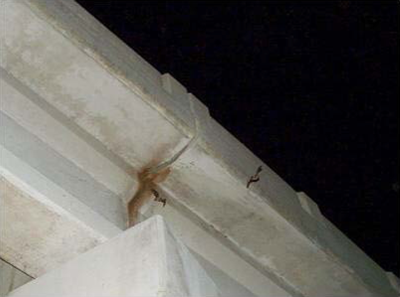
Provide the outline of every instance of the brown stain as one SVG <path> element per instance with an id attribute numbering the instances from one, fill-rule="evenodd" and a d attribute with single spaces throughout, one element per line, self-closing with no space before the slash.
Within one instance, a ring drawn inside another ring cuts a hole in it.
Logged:
<path id="1" fill-rule="evenodd" d="M 136 177 L 138 184 L 136 192 L 129 201 L 127 205 L 128 220 L 127 225 L 128 228 L 134 226 L 137 220 L 139 209 L 153 196 L 155 196 L 156 200 L 161 202 L 165 205 L 166 200 L 158 196 L 157 185 L 158 184 L 166 180 L 171 171 L 170 166 L 158 172 L 153 173 L 149 173 L 149 169 L 157 166 L 164 160 L 166 159 L 166 155 L 170 152 L 172 147 L 170 143 L 162 143 L 155 151 L 154 156 L 150 162 L 149 162 L 138 171 L 136 171 L 133 167 L 129 167 L 126 171 L 131 177 Z"/>
<path id="2" fill-rule="evenodd" d="M 136 192 L 132 198 L 128 203 L 127 207 L 128 211 L 128 227 L 132 227 L 136 222 L 138 216 L 138 212 L 141 207 L 152 197 L 155 190 L 158 184 L 166 180 L 170 173 L 172 169 L 168 168 L 156 173 L 149 173 L 148 171 L 151 166 L 148 166 L 144 169 L 143 169 L 137 173 L 138 187 Z"/>
<path id="3" fill-rule="evenodd" d="M 98 128 L 99 137 L 103 142 L 107 144 L 111 147 L 112 146 L 114 147 L 117 142 L 118 136 L 118 127 L 114 122 L 103 115 L 92 115 L 88 113 L 89 118 L 88 119 L 92 125 L 96 127 L 97 130 Z M 127 145 L 128 146 L 132 144 Z M 123 149 L 120 150 L 123 151 Z"/>
<path id="4" fill-rule="evenodd" d="M 176 146 L 178 144 L 172 143 L 160 143 L 156 149 L 154 149 L 152 153 L 154 156 L 153 158 L 138 170 L 135 168 L 133 164 L 128 164 L 127 168 L 123 170 L 126 173 L 131 177 L 134 179 L 138 179 L 139 181 L 139 175 L 147 169 L 152 168 L 156 166 L 169 157 L 168 156 L 168 155 L 173 154 L 173 150 Z"/>

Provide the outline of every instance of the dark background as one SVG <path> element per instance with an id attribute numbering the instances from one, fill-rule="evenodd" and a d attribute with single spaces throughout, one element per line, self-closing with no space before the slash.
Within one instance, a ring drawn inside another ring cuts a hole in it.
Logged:
<path id="1" fill-rule="evenodd" d="M 298 191 L 304 191 L 319 205 L 322 213 L 385 269 L 399 274 L 399 196 L 398 192 L 399 166 L 399 63 L 398 55 L 399 6 L 397 1 L 363 2 L 338 1 L 334 2 L 229 2 L 221 5 L 215 2 L 95 1 L 77 0 L 80 4 L 162 73 L 169 72 L 208 106 L 213 117 L 218 121 Z"/>

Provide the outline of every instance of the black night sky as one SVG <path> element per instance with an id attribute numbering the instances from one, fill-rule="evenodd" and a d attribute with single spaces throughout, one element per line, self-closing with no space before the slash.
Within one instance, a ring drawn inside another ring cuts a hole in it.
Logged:
<path id="1" fill-rule="evenodd" d="M 221 5 L 216 2 L 96 1 L 77 0 L 81 5 L 162 73 L 169 72 L 209 107 L 211 115 L 297 190 L 305 191 L 320 207 L 323 214 L 384 268 L 399 275 L 399 74 L 399 6 L 397 1 L 363 2 L 338 1 L 334 2 L 227 2 Z"/>

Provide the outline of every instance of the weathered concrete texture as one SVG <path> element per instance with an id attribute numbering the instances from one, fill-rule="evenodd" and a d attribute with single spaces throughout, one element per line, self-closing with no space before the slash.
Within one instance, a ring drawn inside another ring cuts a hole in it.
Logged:
<path id="1" fill-rule="evenodd" d="M 41 98 L 29 88 L 24 85 L 1 68 L 0 69 L 0 87 L 1 101 L 0 108 L 2 112 L 22 127 L 44 143 L 48 144 L 56 153 L 66 158 L 76 166 L 87 173 L 98 182 L 117 195 L 123 197 L 131 190 L 134 179 L 114 163 L 121 164 L 116 157 L 106 150 L 104 146 L 96 142 L 92 136 L 71 123 L 68 118 Z"/>
<path id="2" fill-rule="evenodd" d="M 238 283 L 231 278 L 225 273 L 219 269 L 211 263 L 207 261 L 198 254 L 192 253 L 195 258 L 202 267 L 207 273 L 219 289 L 221 296 L 232 297 L 256 297 L 250 291 L 243 287 L 238 285 Z M 263 296 L 278 296 L 276 295 L 271 295 L 265 291 Z"/>
<path id="3" fill-rule="evenodd" d="M 2 27 L 1 42 L 2 46 L 0 63 L 6 73 L 27 87 L 43 102 L 55 110 L 55 118 L 87 140 L 102 157 L 104 164 L 109 161 L 115 164 L 112 168 L 128 181 L 140 168 L 164 160 L 178 150 L 195 134 L 193 116 L 189 107 L 189 100 L 194 99 L 196 114 L 201 124 L 199 144 L 188 152 L 175 164 L 168 180 L 159 187 L 163 195 L 167 195 L 176 209 L 214 236 L 224 245 L 292 295 L 319 296 L 394 296 L 394 292 L 384 271 L 323 217 L 319 215 L 309 200 L 300 198 L 294 190 L 208 115 L 206 107 L 170 76 L 162 76 L 72 1 L 8 1 L 1 1 Z M 94 166 L 89 166 L 89 175 L 125 199 L 130 196 L 126 193 L 126 182 L 114 184 Z M 264 169 L 260 181 L 247 190 L 246 181 L 262 163 Z M 83 162 L 77 155 L 64 151 L 56 145 L 57 149 L 81 169 Z M 5 113 L 15 120 L 18 114 Z M 41 140 L 50 136 L 42 132 Z M 24 128 L 23 120 L 15 121 Z"/>
<path id="4" fill-rule="evenodd" d="M 10 292 L 32 280 L 32 278 L 4 261 L 4 260 L 0 259 L 0 297 L 4 297 Z"/>
<path id="5" fill-rule="evenodd" d="M 222 295 L 231 296 L 251 296 L 248 291 L 257 296 L 288 297 L 292 295 L 276 284 L 240 257 L 233 251 L 225 246 L 221 241 L 215 238 L 208 232 L 195 223 L 182 212 L 178 211 L 173 202 L 170 200 L 164 208 L 159 202 L 149 202 L 146 206 L 141 209 L 141 215 L 140 219 L 144 220 L 154 215 L 161 215 L 168 223 L 176 237 L 181 239 L 194 253 L 199 262 L 217 285 L 220 289 Z"/>
<path id="6" fill-rule="evenodd" d="M 103 237 L 98 234 L 101 230 L 101 222 L 89 220 L 89 216 L 93 216 L 93 210 L 89 209 L 78 203 L 79 210 L 83 217 L 80 217 L 74 208 L 68 209 L 65 203 L 72 205 L 76 202 L 72 196 L 64 197 L 63 201 L 56 199 L 65 195 L 65 191 L 53 189 L 54 185 L 25 164 L 4 148 L 0 151 L 2 158 L 6 158 L 2 163 L 2 176 L 0 180 L 1 196 L 1 219 L 0 254 L 19 267 L 35 276 L 39 276 L 46 272 L 57 268 L 62 264 L 89 249 L 97 245 L 121 231 L 116 229 L 105 232 Z M 261 277 L 262 286 L 258 285 L 262 292 L 277 292 L 274 283 L 269 284 Z M 211 273 L 218 275 L 217 281 L 221 280 L 225 284 L 230 278 L 217 268 L 213 268 Z M 224 288 L 223 293 L 234 288 L 238 292 L 247 291 L 238 283 L 231 279 L 229 288 Z M 41 187 L 38 182 L 32 182 L 35 178 L 42 179 L 49 191 Z M 23 179 L 28 177 L 29 186 L 23 184 L 17 179 L 16 175 Z M 62 171 L 62 167 L 58 166 L 62 161 L 53 164 L 53 170 Z M 199 246 L 207 244 L 210 236 L 206 234 Z M 17 138 L 21 141 L 31 139 L 30 134 Z M 231 257 L 232 265 L 241 260 L 237 257 Z M 2 127 L 10 128 L 2 118 Z M 6 129 L 10 132 L 14 130 L 16 136 L 22 136 L 14 129 Z M 15 181 L 15 185 L 10 183 L 4 176 Z M 287 296 L 284 292 L 272 296 Z M 12 147 L 12 141 L 7 142 L 8 147 Z M 37 150 L 36 146 L 31 145 L 32 151 Z M 243 269 L 239 264 L 235 264 L 237 269 Z M 52 199 L 42 195 L 53 195 Z M 91 225 L 96 227 L 90 233 Z M 13 169 L 13 176 L 8 169 Z M 246 276 L 254 278 L 251 273 Z M 179 237 L 185 239 L 188 235 Z M 208 263 L 204 259 L 202 263 Z M 231 294 L 224 294 L 225 297 Z"/>
<path id="7" fill-rule="evenodd" d="M 22 159 L 16 156 L 3 146 L 0 146 L 1 161 L 0 166 L 0 188 L 1 192 L 0 199 L 1 210 L 0 215 L 0 257 L 32 276 L 36 277 L 66 261 L 104 241 L 109 238 L 120 233 L 119 229 L 62 188 L 34 169 Z"/>
<path id="8" fill-rule="evenodd" d="M 390 282 L 393 287 L 399 294 L 400 297 L 400 280 L 395 274 L 391 272 L 387 272 L 387 276 Z"/>
<path id="9" fill-rule="evenodd" d="M 58 185 L 112 223 L 122 229 L 126 226 L 125 212 L 125 208 L 120 198 L 90 177 L 87 173 L 56 153 L 54 150 L 17 124 L 12 119 L 5 115 L 0 110 L 0 120 L 3 130 L 2 136 L 0 140 L 0 144 L 17 157 L 21 159 L 41 174 L 47 176 L 53 183 Z"/>
<path id="10" fill-rule="evenodd" d="M 121 296 L 127 297 L 134 296 L 209 296 L 220 296 L 216 286 L 184 245 L 173 237 L 160 216 L 156 216 L 128 230 L 115 238 L 80 256 L 62 266 L 22 287 L 11 293 L 9 297 L 49 296 L 71 297 L 88 296 L 110 297 Z"/>
<path id="11" fill-rule="evenodd" d="M 80 208 L 81 217 L 77 219 L 85 224 L 81 219 L 85 216 L 85 211 L 102 213 L 117 225 L 121 225 L 121 220 L 124 216 L 120 210 L 116 213 L 114 193 L 123 199 L 133 190 L 134 179 L 125 172 L 126 168 L 117 157 L 111 154 L 92 139 L 93 137 L 74 126 L 57 110 L 53 108 L 30 89 L 11 76 L 5 70 L 0 70 L 0 91 L 1 95 L 0 116 L 1 125 L 4 130 L 0 142 L 8 152 L 14 154 L 15 165 L 9 164 L 10 171 L 14 168 L 13 174 L 17 176 L 22 172 L 14 170 L 22 163 L 29 170 L 19 177 L 23 179 L 37 175 L 45 181 L 50 180 L 49 185 L 55 184 L 55 189 L 39 189 L 41 194 L 50 195 L 47 199 L 58 204 L 60 200 L 58 196 L 64 195 L 66 191 L 77 196 L 68 195 L 62 199 L 61 208 L 69 204 L 74 204 L 77 198 L 90 208 Z M 290 296 L 231 251 L 220 244 L 210 244 L 211 236 L 197 227 L 190 220 L 180 221 L 181 214 L 175 211 L 172 216 L 168 216 L 168 221 L 181 222 L 174 225 L 174 229 L 183 226 L 187 228 L 180 238 L 186 242 L 195 237 L 196 242 L 191 242 L 191 246 L 227 273 L 234 276 L 238 283 L 230 288 L 242 293 L 241 284 L 247 285 L 251 291 L 263 297 L 266 292 L 274 296 Z M 51 211 L 40 211 L 40 220 L 32 222 L 32 215 L 21 216 L 25 219 L 19 221 L 14 225 L 34 226 L 37 234 L 46 234 L 45 242 L 52 242 L 51 246 L 41 245 L 30 241 L 28 232 L 13 238 L 11 242 L 13 249 L 2 250 L 3 256 L 9 258 L 15 265 L 36 276 L 56 267 L 70 258 L 71 248 L 61 240 L 55 240 L 54 233 L 48 234 L 48 227 L 54 224 L 53 218 L 59 216 Z M 66 236 L 76 228 L 74 221 L 75 212 L 68 211 L 65 218 L 61 218 L 63 229 L 57 229 L 61 237 Z M 35 196 L 38 192 L 32 192 L 31 197 L 35 206 L 20 202 L 23 211 L 36 212 L 41 208 L 42 199 Z M 13 209 L 13 205 L 6 205 L 12 209 L 3 225 L 11 232 L 11 227 L 16 216 L 11 216 L 11 212 L 21 212 L 21 209 Z M 223 279 L 224 272 L 219 270 L 218 274 Z M 30 257 L 37 254 L 44 255 L 40 257 Z M 6 150 L 1 157 L 6 158 Z M 81 253 L 86 248 L 79 248 Z M 1 162 L 4 167 L 6 162 Z"/>

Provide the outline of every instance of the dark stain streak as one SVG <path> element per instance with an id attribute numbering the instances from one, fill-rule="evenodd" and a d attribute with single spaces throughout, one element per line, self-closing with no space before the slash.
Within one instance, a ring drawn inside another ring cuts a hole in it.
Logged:
<path id="1" fill-rule="evenodd" d="M 151 189 L 152 194 L 155 196 L 154 202 L 155 201 L 163 203 L 163 207 L 165 207 L 166 203 L 166 198 L 164 198 L 160 197 L 160 194 L 155 189 Z"/>
<path id="2" fill-rule="evenodd" d="M 247 186 L 245 187 L 249 188 L 249 185 L 250 187 L 251 183 L 258 182 L 260 179 L 259 175 L 262 170 L 262 166 L 260 165 L 257 169 L 256 173 L 252 176 L 250 178 L 247 183 Z"/>
<path id="3" fill-rule="evenodd" d="M 8 288 L 8 292 L 10 292 L 14 289 L 15 273 L 15 269 L 12 269 L 11 272 L 11 278 L 10 283 Z"/>

